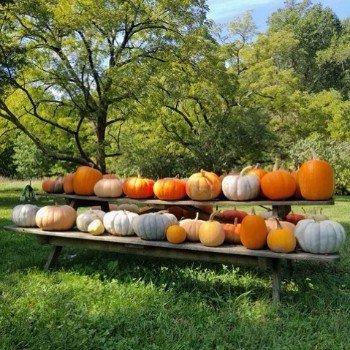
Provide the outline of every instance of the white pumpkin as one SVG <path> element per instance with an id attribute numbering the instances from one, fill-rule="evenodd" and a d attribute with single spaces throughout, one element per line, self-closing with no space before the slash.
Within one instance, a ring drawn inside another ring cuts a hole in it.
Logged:
<path id="1" fill-rule="evenodd" d="M 130 236 L 134 235 L 134 230 L 132 224 L 133 220 L 138 217 L 138 214 L 126 211 L 113 211 L 105 214 L 103 221 L 105 228 L 110 234 L 122 236 Z"/>
<path id="2" fill-rule="evenodd" d="M 12 220 L 16 226 L 23 227 L 36 227 L 36 215 L 40 208 L 38 206 L 30 204 L 25 204 L 21 205 L 18 205 L 13 208 L 12 215 Z"/>
<path id="3" fill-rule="evenodd" d="M 116 210 L 123 210 L 136 213 L 139 214 L 139 207 L 135 204 L 123 203 L 125 204 L 121 204 L 117 206 Z"/>
<path id="4" fill-rule="evenodd" d="M 141 239 L 148 240 L 163 240 L 165 237 L 166 229 L 171 225 L 178 224 L 178 221 L 174 215 L 166 212 L 159 212 L 155 213 L 150 213 L 138 216 L 133 222 L 133 227 L 135 232 Z"/>
<path id="5" fill-rule="evenodd" d="M 240 174 L 234 175 L 229 175 L 225 176 L 222 182 L 222 190 L 224 194 L 228 199 L 233 200 L 250 200 L 255 198 L 259 195 L 260 189 L 260 182 L 259 178 L 255 175 L 249 174 L 245 174 L 253 168 L 250 166 L 243 169 Z"/>
<path id="6" fill-rule="evenodd" d="M 89 209 L 89 210 L 77 216 L 76 225 L 79 231 L 86 232 L 88 232 L 88 227 L 91 222 L 97 219 L 98 219 L 102 221 L 105 214 L 105 212 L 101 210 L 93 210 Z"/>
<path id="7" fill-rule="evenodd" d="M 103 178 L 96 183 L 94 187 L 94 192 L 96 196 L 101 197 L 111 197 L 116 198 L 121 196 L 123 192 L 122 189 L 122 182 L 118 179 Z"/>
<path id="8" fill-rule="evenodd" d="M 338 252 L 341 246 L 344 242 L 346 237 L 344 228 L 338 223 L 330 220 L 316 221 L 312 219 L 306 219 L 298 222 L 298 223 L 295 229 L 295 235 L 299 244 L 304 251 L 312 253 L 319 254 L 333 253 Z"/>
<path id="9" fill-rule="evenodd" d="M 199 213 L 197 213 L 195 218 L 193 219 L 186 219 L 180 220 L 179 225 L 184 228 L 186 232 L 187 240 L 194 242 L 199 242 L 199 229 L 201 225 L 205 222 L 204 220 L 200 220 L 198 219 L 199 215 Z"/>
<path id="10" fill-rule="evenodd" d="M 105 232 L 105 228 L 101 220 L 99 219 L 95 219 L 88 225 L 87 232 L 93 235 L 101 235 Z"/>

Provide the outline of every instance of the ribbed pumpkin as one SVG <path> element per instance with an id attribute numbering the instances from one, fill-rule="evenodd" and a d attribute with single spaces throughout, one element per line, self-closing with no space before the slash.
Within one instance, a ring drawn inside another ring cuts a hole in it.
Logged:
<path id="1" fill-rule="evenodd" d="M 223 228 L 221 224 L 217 221 L 213 220 L 215 213 L 213 213 L 210 218 L 209 221 L 205 221 L 200 227 L 198 233 L 200 242 L 205 246 L 212 247 L 217 247 L 223 244 L 223 243 L 225 239 L 225 233 Z"/>
<path id="2" fill-rule="evenodd" d="M 196 217 L 193 219 L 186 219 L 179 221 L 179 225 L 185 229 L 188 241 L 197 242 L 199 241 L 199 229 L 200 227 L 205 221 L 197 219 L 199 218 L 199 214 L 197 213 Z"/>
<path id="3" fill-rule="evenodd" d="M 220 211 L 215 214 L 215 217 L 220 221 L 231 223 L 233 223 L 237 217 L 238 223 L 241 223 L 244 217 L 248 215 L 245 211 L 235 209 L 237 208 L 235 207 L 232 209 L 231 209 Z"/>
<path id="4" fill-rule="evenodd" d="M 166 231 L 166 237 L 169 242 L 174 244 L 178 244 L 183 243 L 186 239 L 186 232 L 184 228 L 178 225 L 172 225 L 168 227 Z"/>
<path id="5" fill-rule="evenodd" d="M 138 214 L 130 212 L 123 210 L 113 211 L 105 214 L 103 221 L 104 226 L 107 231 L 111 234 L 121 236 L 129 236 L 134 235 L 133 220 L 137 218 Z"/>
<path id="6" fill-rule="evenodd" d="M 74 193 L 81 195 L 94 195 L 94 187 L 97 182 L 102 178 L 102 174 L 99 170 L 86 166 L 81 166 L 75 171 L 73 179 L 73 185 Z"/>
<path id="7" fill-rule="evenodd" d="M 272 200 L 283 200 L 291 197 L 294 195 L 296 188 L 296 183 L 292 175 L 288 171 L 278 168 L 278 161 L 276 161 L 275 165 L 272 171 L 268 173 L 262 178 L 261 183 L 261 187 L 263 195 L 268 198 Z"/>
<path id="8" fill-rule="evenodd" d="M 215 198 L 219 196 L 221 192 L 221 182 L 219 177 L 214 173 L 201 170 L 201 171 L 190 176 L 186 183 L 186 190 L 187 194 L 191 199 L 196 200 L 210 200 Z"/>
<path id="9" fill-rule="evenodd" d="M 225 241 L 230 243 L 239 244 L 241 243 L 240 234 L 240 232 L 241 224 L 238 223 L 238 219 L 236 218 L 233 225 L 228 223 L 222 224 L 223 230 L 224 228 L 225 237 Z"/>
<path id="10" fill-rule="evenodd" d="M 275 219 L 277 218 L 270 218 L 265 220 L 266 225 L 269 232 L 276 229 L 280 226 L 283 228 L 289 229 L 290 231 L 294 232 L 295 228 L 295 225 L 292 223 L 287 221 L 277 220 Z"/>
<path id="11" fill-rule="evenodd" d="M 254 167 L 249 170 L 248 174 L 252 174 L 257 176 L 259 179 L 261 182 L 262 177 L 267 174 L 267 171 L 265 169 L 261 168 L 260 164 L 256 164 Z"/>
<path id="12" fill-rule="evenodd" d="M 166 178 L 157 180 L 154 184 L 153 190 L 156 197 L 162 200 L 169 200 L 167 201 L 176 200 L 180 200 L 186 197 L 186 181 L 178 178 Z"/>
<path id="13" fill-rule="evenodd" d="M 299 168 L 298 170 L 292 171 L 291 174 L 293 177 L 296 183 L 296 189 L 294 195 L 295 198 L 301 199 L 302 197 L 300 189 L 299 180 Z"/>
<path id="14" fill-rule="evenodd" d="M 87 229 L 87 232 L 95 236 L 97 236 L 102 235 L 105 231 L 104 225 L 100 219 L 94 219 L 89 225 Z"/>
<path id="15" fill-rule="evenodd" d="M 257 249 L 261 249 L 265 246 L 267 238 L 268 230 L 265 223 L 264 219 L 260 216 L 255 214 L 254 210 L 251 215 L 247 215 L 243 220 L 241 224 L 240 232 L 240 236 L 242 244 L 247 248 L 256 250 Z"/>
<path id="16" fill-rule="evenodd" d="M 21 227 L 34 227 L 36 226 L 36 222 L 35 218 L 37 213 L 40 208 L 38 206 L 30 204 L 24 204 L 22 205 L 18 205 L 13 208 L 12 215 L 12 220 L 15 225 Z"/>
<path id="17" fill-rule="evenodd" d="M 44 230 L 55 231 L 63 231 L 71 229 L 75 225 L 77 214 L 75 210 L 71 207 L 67 205 L 58 206 L 57 204 L 53 206 L 46 206 L 42 208 L 37 212 L 36 217 L 36 225 L 40 228 Z"/>
<path id="18" fill-rule="evenodd" d="M 294 251 L 296 246 L 296 239 L 293 231 L 286 227 L 282 226 L 278 219 L 275 219 L 276 223 L 276 228 L 270 231 L 267 237 L 267 243 L 270 250 L 277 253 L 290 253 Z"/>
<path id="19" fill-rule="evenodd" d="M 298 175 L 299 184 L 302 197 L 308 200 L 325 200 L 330 199 L 333 195 L 335 182 L 334 181 L 334 172 L 332 166 L 326 161 L 318 159 L 314 153 L 313 155 L 313 159 L 306 162 L 302 164 L 299 170 Z"/>
<path id="20" fill-rule="evenodd" d="M 126 179 L 123 185 L 123 191 L 126 196 L 130 198 L 139 199 L 143 199 L 153 197 L 153 191 L 154 181 L 151 179 L 143 178 L 139 176 L 137 177 L 133 177 Z"/>
<path id="21" fill-rule="evenodd" d="M 58 177 L 55 179 L 48 179 L 43 181 L 42 184 L 42 188 L 45 192 L 49 193 L 60 194 L 58 193 L 63 193 L 63 181 L 62 177 Z"/>
<path id="22" fill-rule="evenodd" d="M 108 197 L 115 198 L 119 197 L 123 194 L 122 185 L 122 184 L 119 179 L 103 178 L 97 182 L 94 187 L 94 192 L 96 196 L 104 198 L 104 197 Z"/>
<path id="23" fill-rule="evenodd" d="M 67 173 L 63 178 L 63 189 L 64 193 L 69 194 L 73 194 L 74 192 L 73 181 L 74 177 L 74 173 Z"/>
<path id="24" fill-rule="evenodd" d="M 79 231 L 86 232 L 88 232 L 88 227 L 92 221 L 96 220 L 100 220 L 102 221 L 105 214 L 105 212 L 101 210 L 94 210 L 90 209 L 78 215 L 76 221 L 76 225 Z"/>

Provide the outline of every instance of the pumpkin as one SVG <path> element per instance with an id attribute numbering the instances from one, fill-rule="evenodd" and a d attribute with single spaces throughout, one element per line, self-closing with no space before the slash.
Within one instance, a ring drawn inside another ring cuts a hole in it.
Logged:
<path id="1" fill-rule="evenodd" d="M 312 219 L 306 219 L 298 222 L 295 231 L 296 238 L 303 251 L 318 254 L 328 254 L 338 252 L 344 242 L 346 237 L 344 228 L 337 222 L 329 220 L 319 221 L 319 222 Z"/>
<path id="2" fill-rule="evenodd" d="M 265 246 L 267 238 L 268 230 L 266 224 L 264 220 L 261 216 L 255 214 L 254 210 L 251 214 L 246 216 L 241 223 L 240 234 L 241 241 L 244 246 L 249 249 L 261 249 Z"/>
<path id="3" fill-rule="evenodd" d="M 166 178 L 157 180 L 154 184 L 153 190 L 156 197 L 162 200 L 180 200 L 186 197 L 186 182 L 181 179 L 177 178 Z"/>
<path id="4" fill-rule="evenodd" d="M 305 219 L 305 217 L 304 215 L 292 212 L 291 212 L 286 216 L 285 220 L 289 222 L 294 224 L 295 225 L 300 221 L 304 219 Z"/>
<path id="5" fill-rule="evenodd" d="M 62 177 L 58 177 L 54 180 L 52 179 L 44 180 L 42 183 L 42 188 L 45 192 L 49 193 L 60 194 L 58 193 L 63 193 L 63 181 Z"/>
<path id="6" fill-rule="evenodd" d="M 103 177 L 103 179 L 119 179 L 118 176 L 117 176 L 114 174 L 104 174 Z"/>
<path id="7" fill-rule="evenodd" d="M 258 176 L 251 174 L 246 173 L 253 168 L 250 166 L 245 168 L 237 175 L 228 175 L 223 179 L 222 184 L 222 189 L 223 193 L 228 199 L 233 200 L 250 200 L 255 198 L 258 196 L 260 189 L 260 181 Z"/>
<path id="8" fill-rule="evenodd" d="M 130 236 L 134 235 L 133 222 L 139 215 L 135 213 L 122 210 L 117 211 L 113 211 L 105 214 L 103 221 L 104 226 L 107 231 L 111 234 L 121 236 Z"/>
<path id="9" fill-rule="evenodd" d="M 225 210 L 217 212 L 216 211 L 215 217 L 220 221 L 232 223 L 234 222 L 237 217 L 238 223 L 241 223 L 244 217 L 248 215 L 245 211 L 237 210 L 235 206 L 234 209 Z"/>
<path id="10" fill-rule="evenodd" d="M 101 210 L 91 210 L 91 209 L 87 211 L 78 215 L 76 221 L 76 225 L 79 231 L 86 232 L 88 232 L 88 227 L 91 222 L 97 219 L 102 220 L 105 214 L 105 212 Z"/>
<path id="11" fill-rule="evenodd" d="M 139 199 L 143 199 L 153 197 L 153 189 L 154 181 L 150 179 L 145 178 L 141 178 L 140 176 L 136 177 L 133 177 L 126 179 L 123 185 L 123 191 L 126 196 L 130 198 Z"/>
<path id="12" fill-rule="evenodd" d="M 24 204 L 22 205 L 18 205 L 13 208 L 12 215 L 12 220 L 15 225 L 21 227 L 36 227 L 36 220 L 35 220 L 37 212 L 38 212 L 39 208 L 38 206 L 30 204 Z"/>
<path id="13" fill-rule="evenodd" d="M 172 214 L 175 215 L 178 220 L 190 218 L 188 219 L 192 219 L 195 218 L 198 213 L 199 215 L 199 219 L 206 220 L 211 216 L 205 212 L 197 210 L 199 209 L 193 206 L 171 206 L 167 208 L 167 211 Z"/>
<path id="14" fill-rule="evenodd" d="M 255 175 L 259 178 L 260 182 L 263 177 L 263 176 L 267 174 L 267 171 L 260 167 L 260 164 L 256 164 L 255 166 L 251 168 L 248 172 L 248 174 L 253 175 Z"/>
<path id="15" fill-rule="evenodd" d="M 74 193 L 81 195 L 94 195 L 94 187 L 97 182 L 102 178 L 102 174 L 99 170 L 86 166 L 80 166 L 74 174 L 73 181 L 73 185 Z"/>
<path id="16" fill-rule="evenodd" d="M 307 200 L 325 200 L 329 199 L 333 196 L 334 188 L 334 172 L 332 166 L 326 161 L 318 159 L 314 153 L 313 155 L 313 159 L 306 162 L 302 164 L 299 170 L 298 175 L 298 179 L 300 188 L 301 196 Z"/>
<path id="17" fill-rule="evenodd" d="M 283 200 L 291 197 L 294 195 L 296 188 L 296 184 L 295 180 L 291 174 L 287 171 L 282 169 L 278 169 L 278 161 L 276 161 L 273 171 L 269 172 L 262 178 L 261 183 L 261 187 L 263 195 L 268 198 L 272 200 Z"/>
<path id="18" fill-rule="evenodd" d="M 267 244 L 270 250 L 277 253 L 290 253 L 294 251 L 296 246 L 296 239 L 294 233 L 289 228 L 285 227 L 280 223 L 278 219 L 275 219 L 276 223 L 276 228 L 272 229 L 269 233 L 267 237 Z"/>
<path id="19" fill-rule="evenodd" d="M 292 171 L 291 174 L 293 177 L 295 181 L 296 185 L 296 187 L 294 195 L 295 198 L 301 199 L 302 197 L 300 189 L 298 174 L 299 174 L 299 168 L 298 170 Z"/>
<path id="20" fill-rule="evenodd" d="M 169 242 L 174 244 L 178 244 L 183 243 L 186 239 L 186 232 L 184 228 L 178 225 L 171 225 L 167 228 L 166 233 L 166 237 Z"/>
<path id="21" fill-rule="evenodd" d="M 71 229 L 75 224 L 77 216 L 76 212 L 71 206 L 65 205 L 59 206 L 58 204 L 53 206 L 47 206 L 43 207 L 37 212 L 36 217 L 36 225 L 43 230 L 54 231 L 63 231 Z"/>
<path id="22" fill-rule="evenodd" d="M 47 193 L 52 193 L 54 185 L 54 180 L 52 179 L 47 179 L 42 181 L 42 190 Z"/>
<path id="23" fill-rule="evenodd" d="M 295 228 L 295 226 L 294 224 L 287 221 L 278 220 L 277 222 L 276 218 L 270 218 L 265 220 L 265 223 L 269 232 L 276 229 L 280 226 L 283 228 L 289 229 L 290 231 L 294 232 Z"/>
<path id="24" fill-rule="evenodd" d="M 238 219 L 236 218 L 233 225 L 228 223 L 222 224 L 223 229 L 225 234 L 225 241 L 230 243 L 239 244 L 241 243 L 240 234 L 240 230 L 241 224 L 238 224 Z"/>
<path id="25" fill-rule="evenodd" d="M 219 177 L 214 173 L 201 170 L 201 171 L 190 176 L 186 183 L 186 192 L 189 197 L 194 200 L 210 200 L 215 198 L 219 196 L 221 192 L 221 182 Z"/>
<path id="26" fill-rule="evenodd" d="M 179 224 L 175 216 L 169 213 L 161 211 L 162 212 L 143 214 L 145 215 L 141 215 L 133 220 L 133 227 L 135 232 L 141 239 L 148 240 L 162 240 L 165 238 L 165 234 L 167 229 L 170 225 Z"/>
<path id="27" fill-rule="evenodd" d="M 74 173 L 67 173 L 63 178 L 63 189 L 64 193 L 69 194 L 73 194 L 74 192 L 73 183 Z"/>
<path id="28" fill-rule="evenodd" d="M 96 236 L 101 235 L 105 232 L 105 228 L 101 220 L 99 219 L 95 219 L 88 225 L 87 232 L 91 234 Z"/>
<path id="29" fill-rule="evenodd" d="M 102 179 L 97 182 L 94 187 L 94 192 L 96 196 L 101 197 L 107 197 L 116 198 L 121 196 L 123 192 L 122 187 L 122 183 L 117 179 L 102 178 Z"/>
<path id="30" fill-rule="evenodd" d="M 199 240 L 199 229 L 200 227 L 205 221 L 197 219 L 199 218 L 199 214 L 197 213 L 196 217 L 193 219 L 185 219 L 180 221 L 179 225 L 185 229 L 187 237 L 187 240 L 194 242 L 198 242 Z"/>
<path id="31" fill-rule="evenodd" d="M 217 247 L 223 244 L 223 243 L 225 239 L 225 233 L 223 228 L 221 224 L 217 221 L 213 220 L 214 214 L 216 213 L 213 213 L 209 220 L 210 221 L 207 221 L 203 222 L 199 229 L 198 233 L 200 242 L 205 246 L 212 247 Z"/>

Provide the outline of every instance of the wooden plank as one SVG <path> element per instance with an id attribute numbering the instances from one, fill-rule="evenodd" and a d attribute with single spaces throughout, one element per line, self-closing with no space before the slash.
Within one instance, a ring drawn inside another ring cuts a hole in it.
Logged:
<path id="1" fill-rule="evenodd" d="M 339 254 L 331 254 L 327 255 L 313 254 L 299 251 L 294 253 L 287 254 L 275 253 L 269 250 L 250 250 L 242 246 L 224 245 L 216 248 L 206 247 L 198 243 L 186 243 L 175 245 L 165 241 L 145 241 L 136 236 L 128 237 L 121 237 L 109 235 L 95 236 L 85 233 L 76 231 L 56 232 L 46 231 L 36 228 L 21 228 L 14 226 L 8 226 L 4 228 L 11 231 L 49 237 L 59 237 L 73 240 L 76 239 L 85 240 L 91 242 L 100 242 L 125 245 L 167 249 L 173 249 L 186 251 L 212 253 L 226 255 L 233 255 L 248 256 L 264 258 L 274 258 L 296 260 L 304 260 L 324 262 L 331 262 L 339 259 Z"/>
<path id="2" fill-rule="evenodd" d="M 50 269 L 55 266 L 56 263 L 63 248 L 64 247 L 60 244 L 58 245 L 54 245 L 48 257 L 44 267 L 44 270 L 48 271 Z"/>
<path id="3" fill-rule="evenodd" d="M 272 273 L 271 277 L 272 279 L 272 299 L 274 303 L 278 303 L 280 301 L 281 281 L 281 260 L 279 259 L 271 259 L 271 263 Z"/>

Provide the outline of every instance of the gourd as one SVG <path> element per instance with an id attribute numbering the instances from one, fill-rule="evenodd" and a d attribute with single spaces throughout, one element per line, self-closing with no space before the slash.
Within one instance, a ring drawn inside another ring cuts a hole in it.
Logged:
<path id="1" fill-rule="evenodd" d="M 316 221 L 312 219 L 306 219 L 298 222 L 295 231 L 296 238 L 303 251 L 318 254 L 328 254 L 338 252 L 346 238 L 345 231 L 342 225 L 334 221 L 328 220 L 320 221 Z"/>
<path id="2" fill-rule="evenodd" d="M 335 182 L 334 181 L 334 172 L 332 166 L 326 161 L 318 159 L 313 151 L 313 159 L 306 162 L 302 164 L 299 170 L 298 175 L 298 179 L 301 193 L 302 197 L 308 200 L 325 200 L 330 199 L 333 195 Z"/>
<path id="3" fill-rule="evenodd" d="M 116 198 L 121 196 L 123 192 L 122 188 L 122 184 L 119 179 L 103 178 L 97 182 L 94 187 L 94 192 L 96 196 L 101 197 L 107 197 Z"/>
<path id="4" fill-rule="evenodd" d="M 184 228 L 178 225 L 171 225 L 167 228 L 166 233 L 166 237 L 169 242 L 174 244 L 178 244 L 183 243 L 186 239 L 186 232 Z"/>
<path id="5" fill-rule="evenodd" d="M 186 181 L 178 178 L 163 178 L 165 179 L 160 179 L 155 182 L 153 189 L 154 193 L 156 197 L 162 200 L 180 200 L 186 197 Z"/>
<path id="6" fill-rule="evenodd" d="M 240 232 L 241 224 L 238 223 L 238 219 L 236 218 L 233 224 L 226 223 L 222 224 L 223 229 L 225 234 L 225 241 L 230 243 L 239 244 L 241 243 L 240 234 Z"/>
<path id="7" fill-rule="evenodd" d="M 167 229 L 170 225 L 179 224 L 175 216 L 166 212 L 162 212 L 152 213 L 141 215 L 134 219 L 132 224 L 135 232 L 141 239 L 148 240 L 162 240 L 165 238 L 165 234 Z"/>
<path id="8" fill-rule="evenodd" d="M 79 231 L 86 232 L 88 232 L 88 227 L 91 222 L 97 219 L 102 220 L 105 214 L 106 213 L 101 210 L 93 210 L 91 209 L 83 213 L 79 214 L 76 220 L 76 225 Z"/>
<path id="9" fill-rule="evenodd" d="M 217 221 L 213 220 L 215 213 L 213 213 L 208 221 L 203 222 L 199 229 L 198 233 L 200 242 L 205 246 L 212 247 L 217 247 L 223 244 L 223 243 L 225 239 L 225 233 L 223 228 L 221 224 Z"/>
<path id="10" fill-rule="evenodd" d="M 74 193 L 81 195 L 94 195 L 94 187 L 97 182 L 102 178 L 102 174 L 99 170 L 86 166 L 80 166 L 74 174 L 73 181 L 73 185 Z"/>
<path id="11" fill-rule="evenodd" d="M 12 215 L 12 220 L 15 225 L 21 227 L 36 227 L 36 223 L 35 218 L 37 213 L 40 208 L 38 206 L 30 204 L 25 204 L 21 205 L 18 205 L 13 208 Z"/>
<path id="12" fill-rule="evenodd" d="M 223 179 L 222 184 L 222 189 L 223 193 L 228 199 L 233 200 L 250 200 L 255 198 L 258 196 L 260 189 L 260 182 L 259 177 L 253 174 L 246 174 L 253 168 L 250 166 L 245 168 L 237 175 L 228 175 Z"/>
<path id="13" fill-rule="evenodd" d="M 286 221 L 293 223 L 295 225 L 300 221 L 305 219 L 305 217 L 304 215 L 292 212 L 291 212 L 285 217 Z"/>
<path id="14" fill-rule="evenodd" d="M 74 173 L 67 173 L 63 178 L 63 189 L 64 193 L 69 194 L 73 194 L 74 192 L 73 183 Z"/>
<path id="15" fill-rule="evenodd" d="M 301 199 L 302 197 L 300 189 L 299 180 L 299 168 L 298 170 L 292 171 L 291 174 L 293 177 L 296 183 L 296 187 L 294 195 L 295 198 Z"/>
<path id="16" fill-rule="evenodd" d="M 242 244 L 247 248 L 256 250 L 261 249 L 265 246 L 267 238 L 268 230 L 265 222 L 263 218 L 259 215 L 255 215 L 255 211 L 253 210 L 251 215 L 247 215 L 243 220 L 241 224 L 240 232 L 240 236 Z"/>
<path id="17" fill-rule="evenodd" d="M 76 212 L 71 206 L 65 205 L 59 206 L 58 204 L 53 206 L 47 206 L 43 207 L 37 212 L 36 217 L 36 225 L 40 228 L 44 230 L 55 231 L 63 231 L 71 229 L 75 224 L 77 216 Z"/>
<path id="18" fill-rule="evenodd" d="M 230 209 L 217 212 L 215 214 L 216 219 L 218 219 L 218 221 L 223 222 L 233 223 L 237 217 L 238 223 L 241 223 L 244 217 L 248 215 L 245 211 L 235 209 L 237 208 L 235 207 L 232 209 Z"/>
<path id="19" fill-rule="evenodd" d="M 294 234 L 292 230 L 287 227 L 283 227 L 277 218 L 275 219 L 276 223 L 276 228 L 272 229 L 269 233 L 267 237 L 267 244 L 270 250 L 277 253 L 290 253 L 294 251 L 296 246 L 296 239 Z"/>
<path id="20" fill-rule="evenodd" d="M 295 226 L 294 224 L 287 221 L 277 220 L 275 219 L 277 218 L 268 218 L 270 219 L 266 219 L 265 222 L 267 228 L 269 232 L 276 229 L 280 226 L 283 228 L 289 229 L 290 231 L 294 232 L 295 228 Z"/>
<path id="21" fill-rule="evenodd" d="M 105 228 L 101 220 L 99 219 L 95 219 L 88 225 L 87 232 L 91 234 L 96 236 L 101 235 L 105 232 Z"/>
<path id="22" fill-rule="evenodd" d="M 140 216 L 135 213 L 122 210 L 117 211 L 113 211 L 105 214 L 103 221 L 105 228 L 109 233 L 113 235 L 124 236 L 130 236 L 134 235 L 133 221 Z"/>
<path id="23" fill-rule="evenodd" d="M 153 197 L 153 189 L 154 181 L 150 179 L 139 177 L 133 177 L 126 179 L 123 185 L 123 191 L 126 196 L 130 198 L 139 199 L 143 199 Z"/>
<path id="24" fill-rule="evenodd" d="M 189 197 L 194 200 L 210 200 L 215 198 L 219 196 L 221 192 L 221 182 L 219 177 L 214 173 L 201 170 L 201 171 L 190 176 L 186 183 L 186 192 Z"/>
<path id="25" fill-rule="evenodd" d="M 256 164 L 255 166 L 251 168 L 248 172 L 248 174 L 256 175 L 259 179 L 261 182 L 262 177 L 267 174 L 267 171 L 264 169 L 260 167 L 260 164 Z"/>
<path id="26" fill-rule="evenodd" d="M 272 172 L 267 173 L 262 179 L 261 182 L 261 187 L 263 195 L 268 198 L 272 200 L 281 200 L 289 198 L 293 196 L 295 192 L 296 188 L 296 183 L 293 177 L 288 171 L 278 168 L 278 162 L 277 159 Z"/>
<path id="27" fill-rule="evenodd" d="M 62 177 L 57 177 L 55 180 L 51 179 L 44 180 L 42 183 L 42 188 L 45 192 L 49 193 L 60 194 L 58 193 L 63 193 L 63 181 Z"/>
<path id="28" fill-rule="evenodd" d="M 199 213 L 197 213 L 196 217 L 193 219 L 186 219 L 179 221 L 179 225 L 185 229 L 187 237 L 187 240 L 194 242 L 198 242 L 199 240 L 199 229 L 200 227 L 205 221 L 197 219 L 199 218 Z"/>

